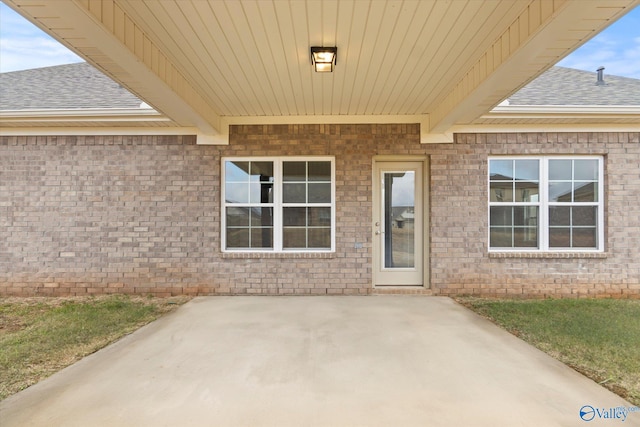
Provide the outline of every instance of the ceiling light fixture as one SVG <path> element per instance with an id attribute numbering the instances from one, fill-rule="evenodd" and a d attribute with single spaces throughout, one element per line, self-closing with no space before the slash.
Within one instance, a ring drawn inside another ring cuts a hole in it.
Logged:
<path id="1" fill-rule="evenodd" d="M 316 72 L 333 72 L 336 61 L 337 51 L 337 47 L 311 47 L 311 60 L 313 65 Z"/>

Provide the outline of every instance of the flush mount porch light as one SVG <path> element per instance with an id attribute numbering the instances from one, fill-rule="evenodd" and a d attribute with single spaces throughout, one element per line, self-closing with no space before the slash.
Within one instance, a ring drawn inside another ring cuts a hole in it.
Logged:
<path id="1" fill-rule="evenodd" d="M 312 63 L 316 72 L 332 72 L 336 63 L 337 47 L 311 47 L 311 57 Z"/>

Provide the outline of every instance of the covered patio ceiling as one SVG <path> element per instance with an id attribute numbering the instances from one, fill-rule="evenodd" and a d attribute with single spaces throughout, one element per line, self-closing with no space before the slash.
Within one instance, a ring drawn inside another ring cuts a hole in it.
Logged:
<path id="1" fill-rule="evenodd" d="M 229 124 L 298 123 L 421 123 L 422 142 L 450 142 L 453 127 L 472 123 L 497 104 L 640 3 L 638 0 L 243 0 L 4 0 L 7 4 L 180 126 L 198 129 L 200 143 L 227 143 Z M 333 73 L 314 73 L 310 58 L 310 46 L 338 46 L 337 65 Z"/>

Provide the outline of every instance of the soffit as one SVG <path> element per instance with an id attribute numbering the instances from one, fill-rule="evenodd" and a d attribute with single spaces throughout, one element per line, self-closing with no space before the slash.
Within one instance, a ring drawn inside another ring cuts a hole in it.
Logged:
<path id="1" fill-rule="evenodd" d="M 178 124 L 197 127 L 204 132 L 224 133 L 224 123 L 271 118 L 292 121 L 292 117 L 359 117 L 358 121 L 384 116 L 428 117 L 420 122 L 429 130 L 442 131 L 455 124 L 470 123 L 640 2 L 640 0 L 486 0 L 370 0 L 242 1 L 164 0 L 7 0 L 8 4 Z M 330 74 L 315 74 L 310 66 L 309 47 L 313 45 L 338 46 L 337 70 Z"/>
<path id="2" fill-rule="evenodd" d="M 477 58 L 526 7 L 528 3 L 499 0 L 482 1 L 301 1 L 295 2 L 269 1 L 241 2 L 236 0 L 210 2 L 182 0 L 165 2 L 147 1 L 118 2 L 125 11 L 204 95 L 220 116 L 364 115 L 411 115 L 428 113 Z M 315 45 L 338 46 L 336 72 L 329 74 L 315 74 L 310 66 L 309 47 Z"/>

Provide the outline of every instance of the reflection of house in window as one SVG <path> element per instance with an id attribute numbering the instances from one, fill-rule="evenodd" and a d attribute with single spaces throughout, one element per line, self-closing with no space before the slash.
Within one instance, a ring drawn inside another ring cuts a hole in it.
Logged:
<path id="1" fill-rule="evenodd" d="M 538 206 L 528 206 L 523 208 L 525 212 L 524 219 L 524 236 L 523 240 L 527 242 L 537 242 L 538 234 Z"/>
<path id="2" fill-rule="evenodd" d="M 392 227 L 402 229 L 413 229 L 414 227 L 415 214 L 413 206 L 407 207 L 397 206 L 392 208 Z"/>
<path id="3" fill-rule="evenodd" d="M 495 202 L 511 202 L 513 189 L 513 178 L 505 175 L 495 173 L 490 175 L 491 183 L 490 189 L 491 193 L 491 200 Z"/>
<path id="4" fill-rule="evenodd" d="M 570 203 L 573 202 L 592 202 L 597 201 L 595 196 L 596 192 L 596 182 L 575 183 L 575 190 L 570 188 L 570 181 L 564 185 L 569 186 L 566 191 L 563 191 L 562 193 L 555 195 L 555 200 L 558 202 Z"/>

